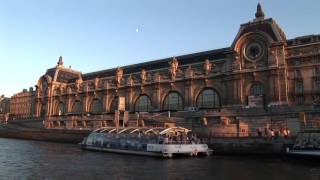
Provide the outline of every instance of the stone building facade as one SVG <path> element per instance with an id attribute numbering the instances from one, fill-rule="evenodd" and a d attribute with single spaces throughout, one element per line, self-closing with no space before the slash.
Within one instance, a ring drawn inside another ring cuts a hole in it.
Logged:
<path id="1" fill-rule="evenodd" d="M 130 114 L 130 119 L 141 118 L 158 118 L 167 116 L 167 112 L 171 111 L 171 117 L 176 119 L 178 124 L 200 131 L 206 134 L 218 136 L 248 136 L 253 134 L 259 129 L 271 129 L 289 128 L 294 132 L 306 127 L 318 127 L 320 97 L 320 35 L 312 35 L 288 39 L 284 32 L 274 19 L 265 17 L 262 8 L 258 5 L 255 17 L 252 21 L 242 24 L 230 47 L 163 59 L 83 74 L 77 71 L 64 67 L 62 57 L 60 57 L 57 66 L 48 70 L 38 81 L 37 86 L 35 105 L 35 115 L 39 117 L 46 117 L 51 127 L 55 126 L 54 121 L 69 127 L 82 127 L 87 125 L 89 119 L 99 120 L 101 126 L 105 120 L 110 120 L 111 124 L 118 102 L 118 97 L 125 97 L 125 105 Z M 73 123 L 67 124 L 57 117 L 63 117 L 67 119 L 71 117 L 78 117 Z"/>
<path id="2" fill-rule="evenodd" d="M 5 98 L 3 94 L 0 98 L 0 122 L 4 122 L 8 120 L 10 109 L 10 98 L 6 97 Z"/>
<path id="3" fill-rule="evenodd" d="M 6 97 L 5 98 L 3 94 L 0 98 L 0 113 L 9 113 L 10 109 L 10 98 Z"/>
<path id="4" fill-rule="evenodd" d="M 15 94 L 11 97 L 10 108 L 10 119 L 27 119 L 34 118 L 35 116 L 35 102 L 36 94 L 32 87 L 29 90 L 25 89 L 21 92 Z"/>

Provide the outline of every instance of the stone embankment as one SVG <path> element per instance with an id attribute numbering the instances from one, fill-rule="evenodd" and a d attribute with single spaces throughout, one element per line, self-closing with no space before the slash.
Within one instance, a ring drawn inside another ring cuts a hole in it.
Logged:
<path id="1" fill-rule="evenodd" d="M 286 139 L 270 139 L 263 137 L 230 137 L 226 138 L 220 137 L 203 137 L 203 140 L 208 144 L 210 148 L 214 149 L 215 153 L 220 154 L 246 154 L 269 155 L 277 155 L 285 153 L 285 149 L 288 147 L 292 147 L 294 143 L 294 138 Z M 24 121 L 12 121 L 6 125 L 2 125 L 0 129 L 0 137 L 26 139 L 33 140 L 46 141 L 68 143 L 72 143 L 76 144 L 82 141 L 82 139 L 90 133 L 90 131 L 81 129 L 74 130 L 64 129 L 44 129 L 42 126 L 42 121 L 36 120 L 26 120 Z"/>

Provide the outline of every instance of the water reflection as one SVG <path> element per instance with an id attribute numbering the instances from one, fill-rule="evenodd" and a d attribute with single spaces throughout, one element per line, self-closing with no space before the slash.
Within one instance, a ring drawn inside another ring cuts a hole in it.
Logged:
<path id="1" fill-rule="evenodd" d="M 83 151 L 76 145 L 43 142 L 8 139 L 0 139 L 0 169 L 1 179 L 175 179 L 212 179 L 216 180 L 223 179 L 242 180 L 259 179 L 263 180 L 278 179 L 300 179 L 311 180 L 320 179 L 320 165 L 316 164 L 309 164 L 286 161 L 281 159 L 269 158 L 259 158 L 216 156 L 205 158 L 191 158 L 171 159 L 165 160 L 154 158 L 137 156 L 113 154 L 96 152 Z"/>

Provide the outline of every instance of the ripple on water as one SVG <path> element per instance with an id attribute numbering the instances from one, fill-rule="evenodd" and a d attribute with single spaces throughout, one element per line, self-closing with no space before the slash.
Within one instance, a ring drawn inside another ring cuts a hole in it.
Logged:
<path id="1" fill-rule="evenodd" d="M 295 163 L 272 158 L 233 157 L 221 156 L 216 156 L 205 158 L 191 158 L 169 159 L 164 160 L 160 159 L 147 157 L 115 154 L 84 151 L 80 149 L 77 145 L 42 142 L 0 138 L 0 179 L 85 179 L 175 179 L 215 179 L 213 180 L 225 179 L 248 180 L 253 179 L 266 180 L 275 179 L 288 179 L 292 180 L 296 179 L 313 180 L 316 178 L 320 179 L 320 165 Z"/>

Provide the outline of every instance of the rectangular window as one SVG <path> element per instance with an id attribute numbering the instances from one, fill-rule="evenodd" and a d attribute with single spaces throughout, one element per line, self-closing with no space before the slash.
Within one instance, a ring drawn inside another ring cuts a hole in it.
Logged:
<path id="1" fill-rule="evenodd" d="M 314 90 L 319 91 L 320 89 L 320 80 L 315 80 L 314 83 Z"/>
<path id="2" fill-rule="evenodd" d="M 300 105 L 304 103 L 304 97 L 303 96 L 299 96 L 297 97 L 296 98 L 296 103 Z"/>
<path id="3" fill-rule="evenodd" d="M 295 85 L 295 89 L 296 93 L 303 93 L 304 90 L 303 85 L 303 81 L 299 80 L 300 81 L 296 81 Z"/>
<path id="4" fill-rule="evenodd" d="M 319 67 L 315 67 L 314 75 L 316 76 L 320 76 L 320 68 Z"/>

